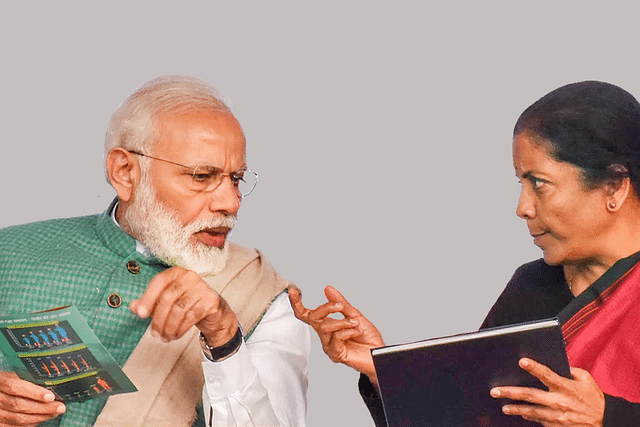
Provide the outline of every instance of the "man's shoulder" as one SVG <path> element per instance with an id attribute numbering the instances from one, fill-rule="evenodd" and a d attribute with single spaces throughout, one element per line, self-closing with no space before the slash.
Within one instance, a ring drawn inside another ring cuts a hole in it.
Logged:
<path id="1" fill-rule="evenodd" d="M 221 276 L 229 275 L 233 276 L 240 271 L 245 271 L 245 273 L 252 271 L 257 274 L 263 268 L 270 268 L 269 262 L 259 250 L 243 246 L 233 242 L 229 242 L 227 264 L 225 268 L 222 272 Z"/>
<path id="2" fill-rule="evenodd" d="M 0 229 L 0 233 L 5 235 L 20 234 L 28 234 L 33 232 L 50 231 L 54 231 L 60 229 L 86 228 L 95 226 L 98 214 L 84 216 L 52 219 L 39 221 L 23 224 L 10 226 Z"/>
<path id="3" fill-rule="evenodd" d="M 44 220 L 25 224 L 11 226 L 0 229 L 0 247 L 17 249 L 18 247 L 31 246 L 42 247 L 59 242 L 63 239 L 67 241 L 70 236 L 79 235 L 87 236 L 95 233 L 96 226 L 98 215 Z"/>
<path id="4" fill-rule="evenodd" d="M 255 248 L 250 248 L 233 242 L 229 242 L 229 254 L 227 266 L 227 270 L 232 270 L 238 268 L 243 268 L 249 265 L 253 265 L 255 268 L 259 268 L 276 271 L 275 270 L 263 252 Z"/>
<path id="5" fill-rule="evenodd" d="M 229 242 L 229 256 L 226 267 L 220 273 L 210 276 L 204 276 L 203 279 L 226 300 L 236 314 L 246 333 L 250 334 L 259 322 L 262 316 L 274 300 L 292 284 L 279 275 L 259 250 L 245 247 L 236 243 Z"/>
<path id="6" fill-rule="evenodd" d="M 255 258 L 260 256 L 260 252 L 256 249 L 247 247 L 234 242 L 229 242 L 229 256 L 236 258 L 240 257 L 245 258 Z"/>

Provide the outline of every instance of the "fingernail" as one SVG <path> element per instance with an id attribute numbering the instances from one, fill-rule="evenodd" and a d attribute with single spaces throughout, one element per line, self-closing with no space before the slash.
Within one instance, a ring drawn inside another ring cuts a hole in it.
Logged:
<path id="1" fill-rule="evenodd" d="M 342 303 L 335 303 L 334 306 L 334 308 L 339 310 L 343 308 L 343 307 Z"/>
<path id="2" fill-rule="evenodd" d="M 60 405 L 56 408 L 56 412 L 60 414 L 65 413 L 66 411 L 66 406 L 64 405 Z"/>
<path id="3" fill-rule="evenodd" d="M 144 318 L 148 317 L 148 312 L 145 307 L 140 307 L 137 309 L 137 313 L 139 317 Z"/>
<path id="4" fill-rule="evenodd" d="M 500 393 L 501 394 L 499 389 L 492 389 L 490 392 L 491 396 L 494 397 L 500 397 Z"/>
<path id="5" fill-rule="evenodd" d="M 358 320 L 353 318 L 349 318 L 349 322 L 355 325 L 356 325 L 360 322 Z"/>
<path id="6" fill-rule="evenodd" d="M 45 393 L 44 398 L 45 401 L 51 402 L 55 400 L 55 395 L 52 393 Z"/>
<path id="7" fill-rule="evenodd" d="M 531 364 L 529 360 L 529 359 L 524 358 L 520 360 L 520 365 L 523 367 L 529 367 Z"/>

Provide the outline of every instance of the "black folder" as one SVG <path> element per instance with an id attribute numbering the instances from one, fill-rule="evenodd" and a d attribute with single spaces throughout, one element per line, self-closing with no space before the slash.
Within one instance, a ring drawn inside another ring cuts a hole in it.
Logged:
<path id="1" fill-rule="evenodd" d="M 569 366 L 560 326 L 557 318 L 487 329 L 476 332 L 373 349 L 372 353 L 388 427 L 528 427 L 540 425 L 515 416 L 508 416 L 502 413 L 502 406 L 508 402 L 504 399 L 495 399 L 490 396 L 491 387 L 505 385 L 546 388 L 540 381 L 518 366 L 519 358 L 527 357 L 544 364 L 560 375 L 571 378 Z"/>

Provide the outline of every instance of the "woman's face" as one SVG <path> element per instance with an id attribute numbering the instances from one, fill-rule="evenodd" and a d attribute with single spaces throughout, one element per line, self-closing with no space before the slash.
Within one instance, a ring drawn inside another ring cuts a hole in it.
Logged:
<path id="1" fill-rule="evenodd" d="M 606 206 L 607 200 L 604 188 L 589 189 L 583 182 L 580 169 L 572 164 L 557 161 L 549 155 L 546 143 L 524 131 L 513 139 L 513 157 L 515 172 L 521 183 L 522 189 L 516 212 L 518 216 L 527 221 L 527 226 L 535 244 L 543 250 L 545 262 L 552 265 L 560 265 L 596 262 L 604 255 L 602 250 L 609 246 L 606 235 L 611 226 L 611 218 Z"/>

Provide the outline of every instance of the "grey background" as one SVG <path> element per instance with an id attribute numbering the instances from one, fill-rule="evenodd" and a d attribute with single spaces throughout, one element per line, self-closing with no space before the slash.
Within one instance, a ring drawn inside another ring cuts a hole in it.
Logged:
<path id="1" fill-rule="evenodd" d="M 248 139 L 248 163 L 261 174 L 257 191 L 245 200 L 233 240 L 262 250 L 281 273 L 304 289 L 304 303 L 313 307 L 323 302 L 323 286 L 334 285 L 377 325 L 389 344 L 475 330 L 517 266 L 540 255 L 514 211 L 519 191 L 511 160 L 511 128 L 523 109 L 550 90 L 566 83 L 588 79 L 611 81 L 638 95 L 637 18 L 623 3 L 607 2 L 606 8 L 583 2 L 452 2 L 430 5 L 425 2 L 245 2 L 233 5 L 210 2 L 124 2 L 92 3 L 59 1 L 0 6 L 2 51 L 0 119 L 2 126 L 0 227 L 43 219 L 101 213 L 115 195 L 102 176 L 102 147 L 104 132 L 111 113 L 138 84 L 162 74 L 185 74 L 201 77 L 219 86 L 230 98 Z M 326 358 L 314 334 L 310 373 L 308 426 L 373 426 L 356 390 L 357 373 Z"/>

